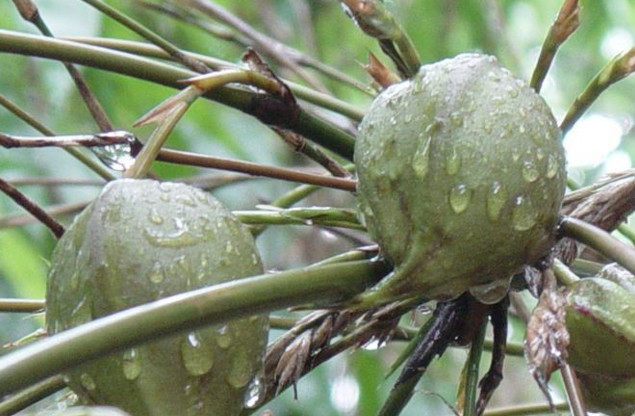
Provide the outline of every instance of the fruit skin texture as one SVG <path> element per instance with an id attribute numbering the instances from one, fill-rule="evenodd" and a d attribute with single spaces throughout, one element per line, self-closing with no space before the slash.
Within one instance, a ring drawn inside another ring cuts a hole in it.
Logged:
<path id="1" fill-rule="evenodd" d="M 560 131 L 549 108 L 542 98 L 523 82 L 516 79 L 492 57 L 476 54 L 463 54 L 454 58 L 423 66 L 413 79 L 390 87 L 376 98 L 361 124 L 355 148 L 360 216 L 386 257 L 394 263 L 396 269 L 365 297 L 381 301 L 410 296 L 432 299 L 450 299 L 477 285 L 505 283 L 524 265 L 532 263 L 545 254 L 554 242 L 554 231 L 565 188 L 565 162 Z M 501 295 L 487 296 L 486 290 L 480 298 L 486 302 L 495 302 Z"/>
<path id="2" fill-rule="evenodd" d="M 590 409 L 614 416 L 631 416 L 635 410 L 635 334 L 635 278 L 629 273 L 611 276 L 601 272 L 602 277 L 586 278 L 575 283 L 567 295 L 566 318 L 566 325 L 570 338 L 570 344 L 568 348 L 568 363 L 576 370 L 586 404 Z"/>
<path id="3" fill-rule="evenodd" d="M 47 326 L 50 333 L 56 333 L 117 311 L 182 292 L 262 273 L 262 266 L 251 235 L 225 207 L 202 191 L 186 185 L 145 180 L 118 180 L 107 185 L 97 199 L 78 216 L 59 242 L 53 254 L 47 289 Z M 67 374 L 70 386 L 84 403 L 116 406 L 136 416 L 195 415 L 236 415 L 242 410 L 246 389 L 261 370 L 268 328 L 268 316 L 259 315 L 150 342 L 120 353 L 115 353 L 86 364 Z"/>

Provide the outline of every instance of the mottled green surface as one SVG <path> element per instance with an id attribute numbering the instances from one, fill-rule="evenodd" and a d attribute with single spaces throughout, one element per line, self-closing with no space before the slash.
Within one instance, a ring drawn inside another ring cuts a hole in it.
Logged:
<path id="1" fill-rule="evenodd" d="M 396 266 L 395 273 L 381 283 L 376 293 L 368 296 L 383 300 L 400 295 L 412 295 L 440 299 L 453 298 L 473 286 L 507 279 L 523 265 L 539 259 L 553 243 L 555 226 L 564 191 L 565 163 L 560 132 L 549 108 L 539 95 L 500 66 L 494 57 L 464 53 L 455 58 L 424 66 L 413 80 L 392 86 L 376 99 L 362 123 L 355 151 L 359 180 L 358 191 L 361 216 L 384 253 Z M 483 301 L 497 300 L 484 294 Z"/>
<path id="2" fill-rule="evenodd" d="M 56 333 L 113 312 L 175 294 L 246 276 L 262 274 L 262 267 L 250 233 L 216 200 L 199 190 L 185 185 L 144 180 L 118 180 L 107 185 L 97 199 L 79 215 L 60 241 L 53 255 L 47 293 L 47 325 L 50 332 Z M 149 343 L 95 361 L 69 374 L 69 384 L 84 402 L 117 406 L 136 416 L 183 415 L 235 415 L 242 409 L 245 398 L 252 401 L 246 389 L 253 388 L 261 367 L 268 326 L 266 316 L 255 316 Z"/>
<path id="3" fill-rule="evenodd" d="M 566 323 L 570 336 L 570 344 L 568 348 L 568 361 L 577 371 L 587 404 L 591 409 L 619 416 L 630 416 L 635 410 L 635 293 L 633 284 L 635 280 L 631 274 L 628 280 L 622 274 L 618 279 L 590 278 L 581 280 L 575 284 L 567 298 Z"/>

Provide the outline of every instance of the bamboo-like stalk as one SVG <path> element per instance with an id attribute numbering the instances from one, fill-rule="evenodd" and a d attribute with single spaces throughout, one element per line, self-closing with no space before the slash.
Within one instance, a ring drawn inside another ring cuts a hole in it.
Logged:
<path id="1" fill-rule="evenodd" d="M 126 75 L 178 89 L 185 87 L 177 81 L 189 78 L 197 74 L 189 70 L 163 63 L 120 52 L 73 42 L 30 35 L 0 29 L 0 52 L 6 52 L 72 62 Z M 347 159 L 352 160 L 354 145 L 354 138 L 335 126 L 302 110 L 291 120 L 279 114 L 275 123 L 280 127 L 290 129 L 327 148 Z M 208 92 L 205 97 L 235 108 L 256 116 L 259 109 L 255 99 L 257 94 L 242 88 L 222 87 Z M 262 120 L 268 124 L 272 120 Z M 271 114 L 258 114 L 263 117 Z"/>
<path id="2" fill-rule="evenodd" d="M 373 284 L 388 271 L 386 264 L 376 261 L 357 261 L 315 268 L 298 269 L 270 275 L 266 274 L 225 283 L 173 296 L 115 313 L 31 344 L 0 358 L 0 397 L 14 392 L 72 367 L 110 352 L 119 351 L 137 344 L 187 330 L 220 323 L 228 320 L 292 306 L 318 302 L 330 304 L 349 299 Z"/>

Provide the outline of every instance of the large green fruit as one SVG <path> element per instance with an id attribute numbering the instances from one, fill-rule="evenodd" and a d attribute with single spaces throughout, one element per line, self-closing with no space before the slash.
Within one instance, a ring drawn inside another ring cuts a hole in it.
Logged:
<path id="1" fill-rule="evenodd" d="M 590 409 L 615 416 L 631 416 L 635 410 L 635 280 L 632 275 L 623 273 L 616 276 L 597 277 L 582 279 L 573 285 L 567 297 L 566 316 L 566 326 L 570 336 L 570 343 L 567 349 L 569 364 L 576 370 L 585 399 Z"/>
<path id="2" fill-rule="evenodd" d="M 53 255 L 47 290 L 47 328 L 53 334 L 117 311 L 175 294 L 247 276 L 261 274 L 263 269 L 251 235 L 219 202 L 197 189 L 186 185 L 145 180 L 118 180 L 107 185 L 97 199 L 80 214 L 61 239 Z M 238 415 L 245 401 L 252 402 L 257 392 L 268 328 L 268 317 L 259 315 L 146 343 L 123 352 L 100 358 L 68 373 L 69 385 L 84 402 L 116 406 L 136 416 L 196 415 L 223 416 Z"/>
<path id="3" fill-rule="evenodd" d="M 364 296 L 380 301 L 409 296 L 440 299 L 454 298 L 474 286 L 485 285 L 474 291 L 483 301 L 494 302 L 503 294 L 510 277 L 524 266 L 544 256 L 554 241 L 554 232 L 565 188 L 565 160 L 560 131 L 548 106 L 538 94 L 499 65 L 494 57 L 475 54 L 464 54 L 451 59 L 424 66 L 413 79 L 390 87 L 376 98 L 361 124 L 355 150 L 355 163 L 357 167 L 360 216 L 388 259 L 395 264 L 395 272 L 384 279 L 374 292 Z M 487 288 L 503 287 L 502 292 L 488 293 Z"/>

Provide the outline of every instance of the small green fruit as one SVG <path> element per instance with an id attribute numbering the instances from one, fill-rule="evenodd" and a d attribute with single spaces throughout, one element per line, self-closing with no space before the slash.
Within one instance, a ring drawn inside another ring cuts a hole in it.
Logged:
<path id="1" fill-rule="evenodd" d="M 504 288 L 500 292 L 474 291 L 484 303 L 497 301 L 506 291 L 509 278 L 526 264 L 532 263 L 545 254 L 554 242 L 554 232 L 565 188 L 565 161 L 560 131 L 548 106 L 536 92 L 500 66 L 494 57 L 475 54 L 464 54 L 451 59 L 424 66 L 413 79 L 390 87 L 376 98 L 361 124 L 355 150 L 360 216 L 384 254 L 395 266 L 395 273 L 385 278 L 368 296 L 381 301 L 410 296 L 439 299 L 453 298 L 478 285 Z"/>
<path id="2" fill-rule="evenodd" d="M 587 405 L 590 409 L 616 416 L 631 416 L 635 410 L 635 345 L 635 278 L 631 275 L 627 278 L 622 274 L 611 280 L 601 277 L 583 279 L 575 283 L 567 296 L 566 317 L 566 326 L 570 336 L 570 344 L 567 350 L 569 364 L 576 370 Z"/>
<path id="3" fill-rule="evenodd" d="M 107 185 L 97 199 L 79 215 L 60 241 L 53 255 L 47 290 L 47 325 L 50 333 L 56 333 L 117 311 L 179 293 L 247 276 L 261 274 L 263 269 L 251 235 L 219 202 L 197 189 L 186 185 L 145 180 L 118 180 Z M 253 402 L 257 395 L 268 328 L 267 316 L 259 315 L 150 342 L 85 364 L 68 374 L 69 385 L 85 403 L 116 406 L 136 416 L 160 416 L 171 415 L 230 416 L 239 414 L 245 402 Z"/>

